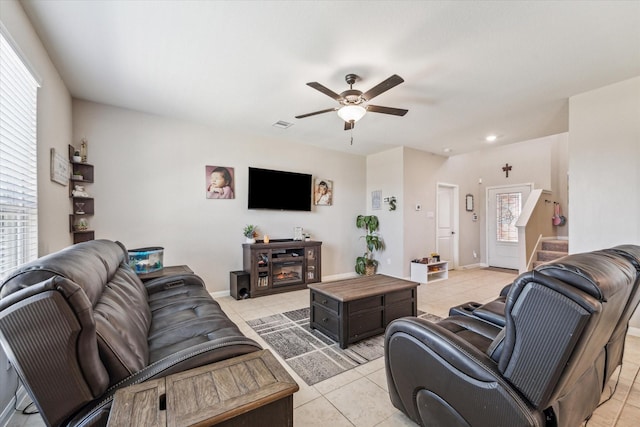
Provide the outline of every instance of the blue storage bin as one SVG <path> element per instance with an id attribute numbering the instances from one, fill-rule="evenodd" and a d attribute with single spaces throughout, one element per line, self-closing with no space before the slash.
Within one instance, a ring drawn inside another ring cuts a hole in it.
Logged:
<path id="1" fill-rule="evenodd" d="M 164 247 L 148 247 L 143 248 L 133 249 L 128 251 L 129 257 L 129 264 L 137 274 L 141 274 L 154 272 L 163 269 L 163 255 Z"/>

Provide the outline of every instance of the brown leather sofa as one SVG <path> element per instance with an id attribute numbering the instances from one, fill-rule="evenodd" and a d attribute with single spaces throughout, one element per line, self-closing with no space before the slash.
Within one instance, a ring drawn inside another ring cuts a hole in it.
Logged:
<path id="1" fill-rule="evenodd" d="M 502 320 L 492 321 L 473 315 L 479 304 L 467 303 L 460 306 L 447 318 L 435 323 L 417 318 L 405 318 L 394 321 L 388 326 L 385 336 L 385 363 L 391 402 L 419 425 L 451 426 L 577 426 L 595 410 L 608 379 L 621 361 L 628 321 L 638 304 L 638 285 L 640 281 L 640 247 L 630 245 L 612 249 L 568 256 L 532 271 L 521 274 L 507 290 L 503 299 L 497 299 L 497 308 L 502 304 Z"/>
<path id="2" fill-rule="evenodd" d="M 208 293 L 202 280 L 196 275 L 182 275 L 160 278 L 143 283 L 128 265 L 128 253 L 121 243 L 106 240 L 96 240 L 75 245 L 28 263 L 9 275 L 0 286 L 0 342 L 47 425 L 105 425 L 114 393 L 120 388 L 262 349 L 256 342 L 244 336 Z"/>

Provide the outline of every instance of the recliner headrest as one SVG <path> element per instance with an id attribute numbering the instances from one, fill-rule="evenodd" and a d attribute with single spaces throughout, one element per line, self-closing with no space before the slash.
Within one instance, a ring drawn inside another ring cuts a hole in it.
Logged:
<path id="1" fill-rule="evenodd" d="M 557 261 L 539 266 L 535 270 L 547 275 L 558 279 L 585 292 L 601 301 L 606 301 L 625 286 L 634 281 L 637 273 L 636 269 L 627 257 L 611 251 L 596 251 L 592 252 L 576 254 L 565 256 Z"/>

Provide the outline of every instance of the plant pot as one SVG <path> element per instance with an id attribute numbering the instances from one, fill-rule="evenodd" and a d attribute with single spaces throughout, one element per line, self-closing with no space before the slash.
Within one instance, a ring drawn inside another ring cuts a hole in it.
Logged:
<path id="1" fill-rule="evenodd" d="M 372 265 L 368 265 L 366 266 L 365 267 L 365 274 L 366 276 L 370 276 L 374 275 L 376 270 L 376 266 Z"/>
<path id="2" fill-rule="evenodd" d="M 247 237 L 246 239 L 246 243 L 251 244 L 257 243 L 256 242 L 255 238 L 251 238 Z"/>

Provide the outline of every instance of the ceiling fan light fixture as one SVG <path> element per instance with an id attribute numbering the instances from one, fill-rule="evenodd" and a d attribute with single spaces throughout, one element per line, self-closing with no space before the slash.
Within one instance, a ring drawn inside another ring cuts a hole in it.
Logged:
<path id="1" fill-rule="evenodd" d="M 366 109 L 360 105 L 345 105 L 338 110 L 337 113 L 341 119 L 342 119 L 346 122 L 356 122 L 362 118 L 366 114 Z"/>

